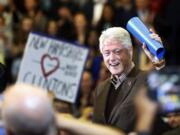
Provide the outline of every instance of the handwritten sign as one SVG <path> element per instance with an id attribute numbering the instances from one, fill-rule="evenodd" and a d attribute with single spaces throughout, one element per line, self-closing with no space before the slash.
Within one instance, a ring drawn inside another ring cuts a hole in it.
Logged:
<path id="1" fill-rule="evenodd" d="M 22 62 L 21 64 L 17 82 L 21 82 L 35 85 L 44 88 L 44 89 L 53 91 L 54 95 L 58 98 L 64 101 L 71 102 L 71 103 L 75 102 L 76 97 L 78 90 L 83 69 L 88 55 L 88 49 L 66 42 L 53 39 L 46 37 L 33 33 L 31 33 L 28 38 Z"/>

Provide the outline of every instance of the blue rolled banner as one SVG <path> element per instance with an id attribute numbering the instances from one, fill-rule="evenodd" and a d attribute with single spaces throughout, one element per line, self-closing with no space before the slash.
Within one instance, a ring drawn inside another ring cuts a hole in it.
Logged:
<path id="1" fill-rule="evenodd" d="M 164 58 L 165 50 L 162 44 L 159 42 L 155 40 L 150 37 L 150 33 L 151 33 L 143 23 L 138 17 L 134 17 L 130 19 L 127 24 L 126 27 L 128 31 L 142 43 L 145 43 L 146 44 L 149 51 L 160 60 Z"/>

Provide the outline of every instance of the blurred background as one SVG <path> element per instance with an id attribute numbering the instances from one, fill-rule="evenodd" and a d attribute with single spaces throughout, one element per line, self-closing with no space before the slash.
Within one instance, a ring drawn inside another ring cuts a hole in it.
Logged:
<path id="1" fill-rule="evenodd" d="M 54 38 L 61 39 L 89 48 L 90 52 L 86 64 L 81 83 L 80 90 L 77 101 L 73 106 L 67 103 L 60 102 L 56 99 L 54 99 L 54 104 L 59 111 L 73 113 L 75 117 L 89 118 L 91 117 L 93 97 L 93 90 L 97 85 L 100 82 L 104 80 L 110 75 L 102 62 L 102 57 L 99 51 L 98 42 L 98 38 L 101 33 L 101 31 L 107 28 L 115 26 L 120 26 L 125 28 L 127 22 L 131 17 L 138 16 L 149 28 L 153 28 L 161 37 L 166 51 L 165 57 L 166 61 L 166 65 L 171 65 L 180 66 L 180 55 L 177 54 L 180 52 L 180 7 L 179 9 L 180 1 L 178 0 L 20 0 L 0 0 L 0 62 L 6 65 L 7 70 L 6 75 L 6 80 L 8 84 L 13 84 L 16 80 L 27 39 L 29 33 L 33 31 L 48 35 L 49 36 Z M 140 43 L 135 39 L 133 39 L 134 51 L 134 60 L 136 65 L 143 70 L 151 70 L 152 66 L 141 49 Z M 52 93 L 49 94 L 53 97 Z"/>

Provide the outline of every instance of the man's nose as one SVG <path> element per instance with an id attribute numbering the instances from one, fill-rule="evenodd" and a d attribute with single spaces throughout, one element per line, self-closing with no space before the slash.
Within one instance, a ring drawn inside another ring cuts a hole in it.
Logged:
<path id="1" fill-rule="evenodd" d="M 110 60 L 114 60 L 115 59 L 115 55 L 112 51 L 110 54 Z"/>

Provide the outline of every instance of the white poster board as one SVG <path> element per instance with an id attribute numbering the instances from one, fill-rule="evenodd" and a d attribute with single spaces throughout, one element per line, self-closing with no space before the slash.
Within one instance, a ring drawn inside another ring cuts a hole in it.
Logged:
<path id="1" fill-rule="evenodd" d="M 51 90 L 58 99 L 69 102 L 74 103 L 76 99 L 76 95 L 77 95 L 81 78 L 82 73 L 88 54 L 88 49 L 74 44 L 54 39 L 39 35 L 35 33 L 30 33 L 26 46 L 19 73 L 17 82 L 21 82 L 31 84 L 38 86 L 47 90 Z"/>

